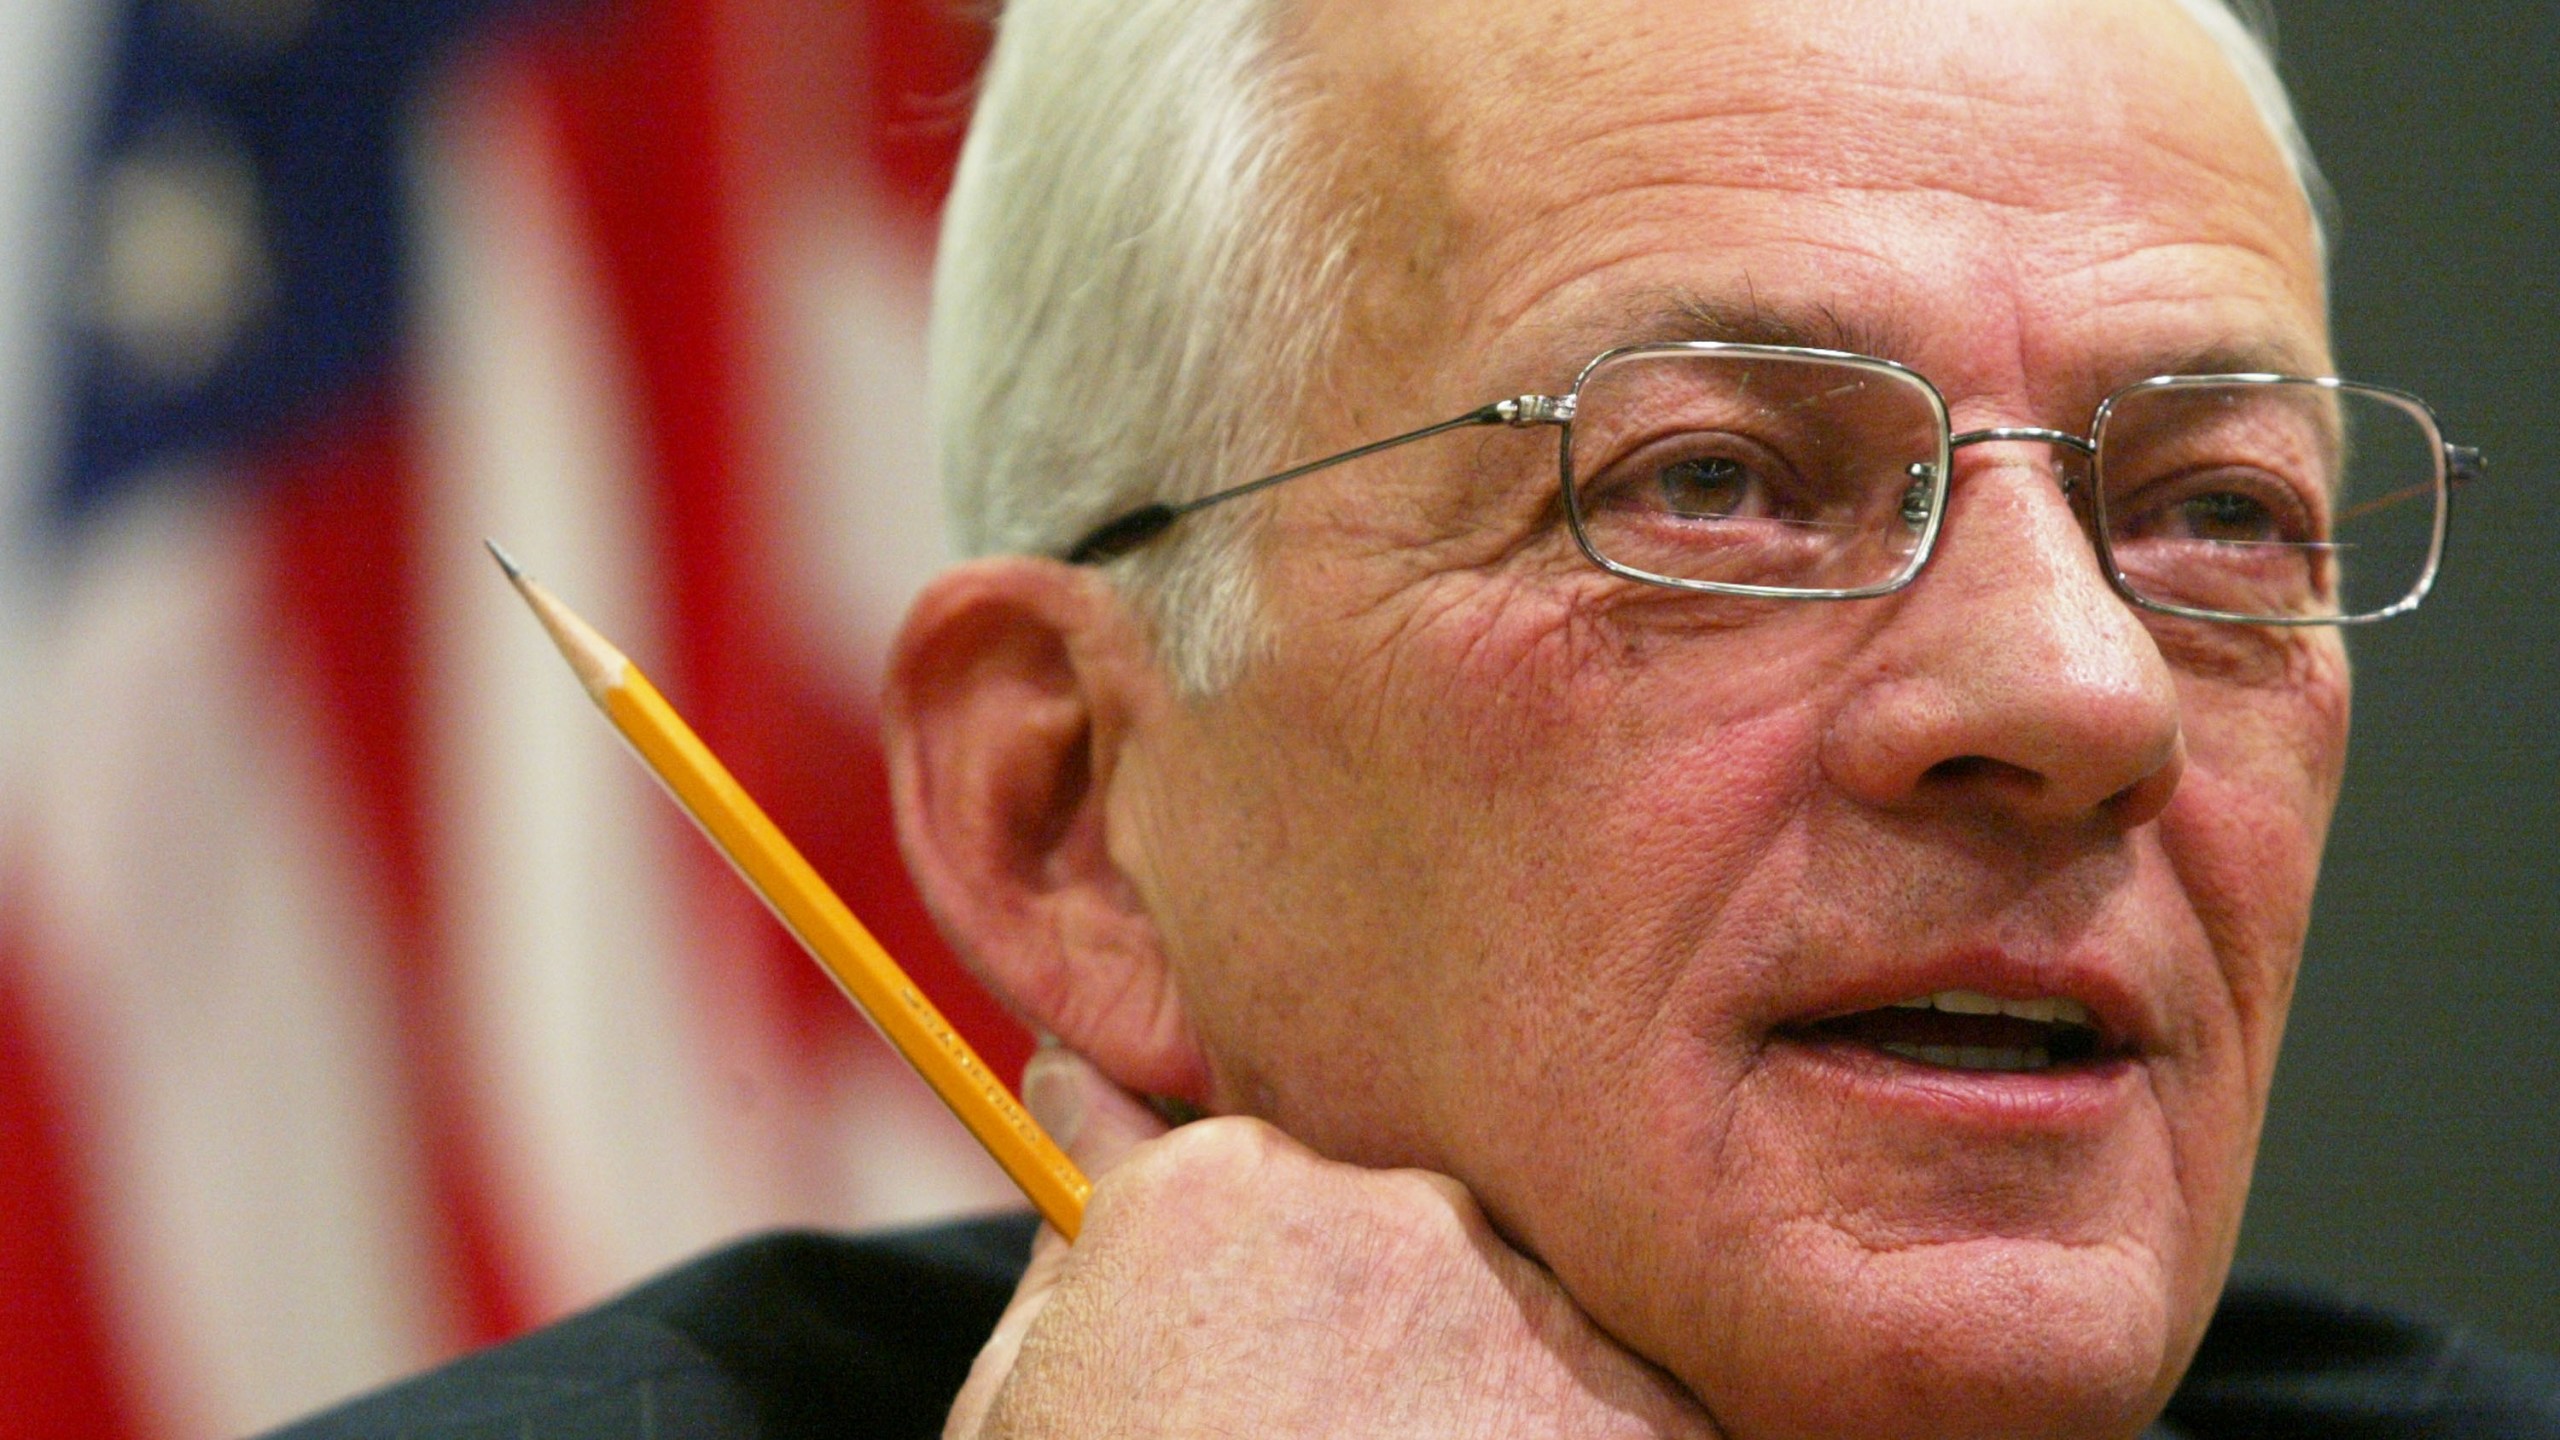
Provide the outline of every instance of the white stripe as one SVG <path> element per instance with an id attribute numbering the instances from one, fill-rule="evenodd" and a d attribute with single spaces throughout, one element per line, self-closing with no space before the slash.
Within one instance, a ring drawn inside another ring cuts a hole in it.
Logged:
<path id="1" fill-rule="evenodd" d="M 887 648 L 915 594 L 947 561 L 926 399 L 925 342 L 930 236 L 884 221 L 897 207 L 842 183 L 783 196 L 759 254 L 760 320 L 773 357 L 774 431 L 784 476 L 774 544 L 781 609 L 831 661 L 847 708 L 875 713 Z M 841 1223 L 886 1224 L 1022 1204 L 1017 1191 L 931 1093 L 867 1031 L 853 1061 L 811 1110 L 794 1143 L 816 1176 L 810 1202 Z"/>
<path id="2" fill-rule="evenodd" d="M 694 841 L 625 753 L 478 544 L 493 535 L 636 657 L 657 654 L 656 577 L 644 534 L 632 411 L 594 279 L 580 257 L 538 116 L 501 72 L 464 77 L 421 143 L 429 519 L 426 531 L 436 750 L 447 761 L 438 843 L 455 879 L 455 936 L 479 1072 L 513 1221 L 538 1241 L 539 1294 L 548 1309 L 580 1303 L 759 1221 L 772 1185 L 728 1138 L 721 1100 L 737 1081 L 707 1062 L 691 957 L 706 945 L 686 900 Z"/>
<path id="3" fill-rule="evenodd" d="M 376 989 L 383 943 L 327 817 L 334 816 L 288 681 L 248 653 L 237 517 L 215 496 L 161 493 L 118 516 L 72 570 L 37 546 L 35 496 L 55 455 L 59 375 L 49 312 L 77 235 L 62 207 L 113 10 L 61 0 L 22 0 L 0 8 L 0 251 L 15 259 L 0 275 L 0 448 L 0 831 L 25 843 L 50 891 L 34 905 L 37 1004 L 79 1120 L 114 1335 L 153 1434 L 222 1436 L 268 1425 L 428 1359 L 436 1333 L 397 1134 L 384 999 Z"/>
<path id="4" fill-rule="evenodd" d="M 35 707 L 24 700 L 40 684 L 36 638 L 45 568 L 34 529 L 37 496 L 56 452 L 59 372 L 50 310 L 72 242 L 62 205 L 83 121 L 94 98 L 88 85 L 107 19 L 105 7 L 54 0 L 13 0 L 0 8 L 0 254 L 10 258 L 0 269 L 0 436 L 9 437 L 0 447 L 0 838 L 9 832 Z"/>
<path id="5" fill-rule="evenodd" d="M 90 1064 L 111 1279 L 119 1312 L 141 1343 L 151 1390 L 178 1435 L 228 1434 L 270 1425 L 429 1359 L 442 1332 L 419 1234 L 384 994 L 386 942 L 342 834 L 292 674 L 266 654 L 252 550 L 226 485 L 181 482 L 135 498 L 91 544 L 70 595 L 41 725 L 38 871 L 54 888 L 38 953 L 69 967 L 57 980 L 77 1054 Z"/>
<path id="6" fill-rule="evenodd" d="M 783 487 L 781 522 L 774 537 L 787 613 L 811 630 L 839 661 L 847 691 L 869 707 L 877 697 L 887 647 L 915 594 L 948 561 L 927 399 L 925 328 L 929 297 L 930 239 L 880 222 L 895 209 L 886 201 L 833 192 L 785 197 L 762 268 L 765 329 L 774 337 L 775 428 L 785 474 L 801 480 Z"/>
<path id="7" fill-rule="evenodd" d="M 536 117 L 485 74 L 420 147 L 428 238 L 429 557 L 440 753 L 452 763 L 442 852 L 454 866 L 459 944 L 514 1212 L 542 1239 L 547 1303 L 577 1304 L 738 1232 L 775 1224 L 853 1225 L 1007 1203 L 1010 1187 L 916 1080 L 895 1070 L 848 1012 L 853 1064 L 813 1083 L 782 1044 L 789 1018 L 760 955 L 765 923 L 747 891 L 715 867 L 610 734 L 476 545 L 493 534 L 646 666 L 661 652 L 657 581 L 639 521 L 647 499 L 629 443 L 634 405 Z M 847 657 L 852 684 L 871 684 L 861 657 Z M 895 324 L 920 325 L 913 303 L 891 311 Z"/>

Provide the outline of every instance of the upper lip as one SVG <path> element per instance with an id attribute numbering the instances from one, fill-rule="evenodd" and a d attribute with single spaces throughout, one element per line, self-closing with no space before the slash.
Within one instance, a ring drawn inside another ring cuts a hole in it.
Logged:
<path id="1" fill-rule="evenodd" d="M 1779 1030 L 1804 1029 L 1829 1020 L 1948 990 L 1970 990 L 2002 999 L 2067 998 L 2087 1007 L 2098 1032 L 2101 1054 L 2150 1053 L 2162 1047 L 2165 1027 L 2155 1002 L 2120 965 L 2099 957 L 2072 955 L 2032 958 L 1997 947 L 1949 950 L 1916 960 L 1868 966 L 1799 998 Z"/>

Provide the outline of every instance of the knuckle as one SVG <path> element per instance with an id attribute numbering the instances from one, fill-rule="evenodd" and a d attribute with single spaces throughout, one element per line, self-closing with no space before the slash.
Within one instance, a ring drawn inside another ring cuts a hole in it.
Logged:
<path id="1" fill-rule="evenodd" d="M 1481 1213 L 1473 1195 L 1461 1182 L 1447 1175 L 1432 1171 L 1408 1168 L 1379 1172 L 1382 1183 L 1392 1188 L 1400 1202 L 1422 1212 L 1471 1221 Z"/>
<path id="2" fill-rule="evenodd" d="M 1471 1193 L 1456 1179 L 1433 1172 L 1412 1169 L 1371 1173 L 1363 1178 L 1369 1201 L 1369 1223 L 1363 1227 L 1362 1249 L 1370 1266 L 1396 1278 L 1399 1287 L 1446 1302 L 1453 1295 L 1477 1295 L 1493 1275 L 1509 1271 L 1513 1256 Z"/>
<path id="3" fill-rule="evenodd" d="M 1153 1212 L 1169 1205 L 1212 1206 L 1225 1210 L 1248 1208 L 1252 1200 L 1282 1184 L 1272 1173 L 1309 1156 L 1267 1123 L 1242 1117 L 1223 1117 L 1194 1122 L 1140 1146 L 1097 1181 L 1091 1211 Z"/>
<path id="4" fill-rule="evenodd" d="M 1194 1270 L 1214 1270 L 1246 1253 L 1259 1258 L 1252 1261 L 1368 1291 L 1382 1281 L 1465 1286 L 1490 1263 L 1499 1269 L 1505 1249 L 1471 1192 L 1450 1176 L 1420 1169 L 1370 1170 L 1325 1160 L 1262 1121 L 1228 1116 L 1197 1122 L 1146 1143 L 1098 1181 L 1069 1271 L 1116 1273 L 1123 1266 L 1157 1264 L 1167 1246 L 1179 1246 Z"/>
<path id="5" fill-rule="evenodd" d="M 1470 1243 L 1486 1228 L 1485 1218 L 1473 1195 L 1459 1181 L 1439 1173 L 1415 1169 L 1378 1172 L 1372 1181 L 1392 1219 L 1415 1241 L 1441 1244 Z"/>
<path id="6" fill-rule="evenodd" d="M 1298 1148 L 1267 1123 L 1246 1117 L 1218 1117 L 1183 1126 L 1148 1144 L 1146 1151 L 1150 1167 L 1187 1183 L 1236 1183 L 1249 1180 L 1265 1169 L 1284 1161 Z"/>

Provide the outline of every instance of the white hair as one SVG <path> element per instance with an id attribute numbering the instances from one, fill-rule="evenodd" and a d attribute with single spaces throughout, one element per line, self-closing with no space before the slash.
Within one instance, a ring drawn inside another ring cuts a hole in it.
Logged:
<path id="1" fill-rule="evenodd" d="M 943 223 L 930 340 L 941 462 L 954 536 L 964 553 L 1060 554 L 1093 527 L 1132 507 L 1201 495 L 1273 466 L 1330 348 L 1354 219 L 1316 203 L 1327 172 L 1300 149 L 1287 57 L 1277 34 L 1286 0 L 1014 0 L 1005 7 Z M 1222 507 L 1185 522 L 1180 545 L 1152 545 L 1114 565 L 1154 616 L 1160 655 L 1188 693 L 1213 690 L 1243 662 L 1252 604 L 1244 548 L 1246 507 Z"/>
<path id="2" fill-rule="evenodd" d="M 1101 523 L 1151 502 L 1189 499 L 1304 459 L 1288 450 L 1313 384 L 1323 377 L 1352 279 L 1348 255 L 1361 215 L 1338 202 L 1334 172 L 1299 132 L 1308 99 L 1283 35 L 1293 0 L 1008 0 L 943 221 L 930 339 L 940 457 L 954 540 L 965 554 L 1060 554 Z M 1179 543 L 1147 545 L 1110 567 L 1152 620 L 1162 661 L 1185 694 L 1214 692 L 1249 660 L 1254 636 L 1249 504 L 1217 507 L 1183 522 Z M 2315 233 L 2328 196 L 2271 59 L 2271 19 L 2257 0 L 2174 0 L 2222 48 L 2315 209 Z"/>
<path id="3" fill-rule="evenodd" d="M 2298 123 L 2290 96 L 2277 71 L 2275 56 L 2276 21 L 2270 0 L 2175 0 L 2181 10 L 2213 39 L 2237 75 L 2312 210 L 2312 238 L 2325 294 L 2329 236 L 2336 224 L 2335 198 Z"/>

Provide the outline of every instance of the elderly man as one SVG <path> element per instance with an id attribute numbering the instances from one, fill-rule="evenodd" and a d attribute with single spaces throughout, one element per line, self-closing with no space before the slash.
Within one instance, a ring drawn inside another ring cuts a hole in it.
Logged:
<path id="1" fill-rule="evenodd" d="M 947 472 L 971 561 L 918 600 L 892 667 L 892 746 L 906 854 L 941 924 L 981 976 L 1050 1036 L 1027 1096 L 1099 1179 L 1083 1237 L 1020 1257 L 986 1229 L 847 1251 L 799 1241 L 606 1311 L 621 1336 L 680 1332 L 695 1369 L 563 1369 L 556 1335 L 326 1424 L 608 1425 L 639 1373 L 696 1377 L 650 1400 L 650 1425 L 761 1423 L 978 1435 L 2136 1436 L 2158 1421 L 2200 1434 L 2560 1433 L 2550 1375 L 2382 1317 L 2264 1293 L 2235 1297 L 2183 1394 L 2223 1290 L 2347 737 L 2344 624 L 2412 606 L 2434 574 L 2445 484 L 2474 463 L 2409 396 L 2302 378 L 2331 375 L 2310 165 L 2257 42 L 2210 0 L 1143 0 L 1009 5 L 949 220 L 935 323 Z"/>

